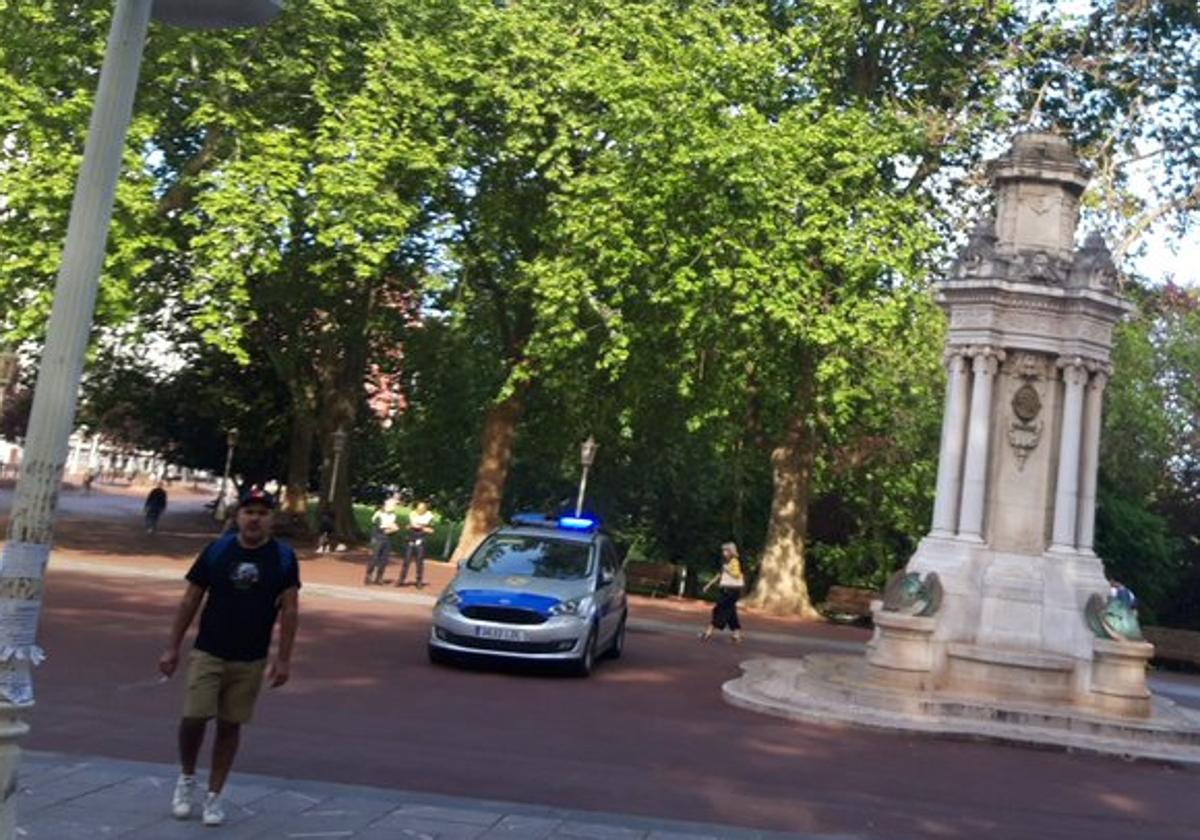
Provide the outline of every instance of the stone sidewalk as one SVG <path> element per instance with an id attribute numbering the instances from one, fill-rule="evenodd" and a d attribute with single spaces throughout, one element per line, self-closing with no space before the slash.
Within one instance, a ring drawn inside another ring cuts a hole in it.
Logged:
<path id="1" fill-rule="evenodd" d="M 177 770 L 174 766 L 25 751 L 17 793 L 18 837 L 30 840 L 93 840 L 97 838 L 138 838 L 156 840 L 199 837 L 245 840 L 252 838 L 351 838 L 377 840 L 400 838 L 462 840 L 509 838 L 516 840 L 777 840 L 856 840 L 857 835 L 800 835 L 750 830 L 727 826 L 659 820 L 612 813 L 577 812 L 555 808 L 234 773 L 226 792 L 227 822 L 220 828 L 204 828 L 197 818 L 179 822 L 169 815 L 170 798 Z"/>

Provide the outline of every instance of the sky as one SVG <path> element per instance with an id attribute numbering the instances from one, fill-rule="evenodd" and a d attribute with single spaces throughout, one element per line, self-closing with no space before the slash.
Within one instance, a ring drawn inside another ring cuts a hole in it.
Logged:
<path id="1" fill-rule="evenodd" d="M 1171 231 L 1165 222 L 1152 227 L 1144 236 L 1142 246 L 1121 268 L 1145 278 L 1156 285 L 1171 281 L 1176 284 L 1194 289 L 1200 289 L 1200 234 L 1195 233 L 1180 238 Z M 1065 15 L 1086 15 L 1092 7 L 1092 0 L 1026 0 L 1030 9 L 1049 8 Z M 1148 180 L 1145 184 L 1146 193 L 1152 190 Z"/>
<path id="2" fill-rule="evenodd" d="M 1179 242 L 1173 242 L 1161 232 L 1153 233 L 1147 238 L 1147 252 L 1144 256 L 1130 261 L 1130 267 L 1137 273 L 1157 283 L 1172 280 L 1175 284 L 1195 289 L 1200 289 L 1200 243 L 1194 235 Z"/>

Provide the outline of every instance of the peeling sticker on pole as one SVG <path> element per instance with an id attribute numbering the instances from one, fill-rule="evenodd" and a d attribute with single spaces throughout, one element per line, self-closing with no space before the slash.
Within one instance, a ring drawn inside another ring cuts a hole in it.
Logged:
<path id="1" fill-rule="evenodd" d="M 14 704 L 25 705 L 33 702 L 31 667 L 44 660 L 44 652 L 35 644 L 42 603 L 43 581 L 50 551 L 50 545 L 8 541 L 0 554 L 0 698 Z"/>
<path id="2" fill-rule="evenodd" d="M 0 698 L 14 705 L 25 706 L 32 705 L 34 701 L 31 668 L 31 663 L 27 660 L 18 660 L 14 659 L 0 664 Z"/>
<path id="3" fill-rule="evenodd" d="M 28 543 L 10 540 L 6 542 L 0 557 L 0 578 L 30 578 L 43 579 L 51 548 L 47 544 Z"/>

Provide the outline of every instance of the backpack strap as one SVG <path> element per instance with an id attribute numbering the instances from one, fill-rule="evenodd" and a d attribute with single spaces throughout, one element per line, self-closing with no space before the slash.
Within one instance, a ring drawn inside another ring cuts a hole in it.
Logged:
<path id="1" fill-rule="evenodd" d="M 281 569 L 285 576 L 290 573 L 297 564 L 297 558 L 294 550 L 289 544 L 276 540 L 275 541 L 278 551 Z"/>
<path id="2" fill-rule="evenodd" d="M 235 532 L 220 537 L 209 545 L 206 554 L 206 560 L 210 574 L 215 573 L 219 565 L 237 540 L 237 533 Z"/>

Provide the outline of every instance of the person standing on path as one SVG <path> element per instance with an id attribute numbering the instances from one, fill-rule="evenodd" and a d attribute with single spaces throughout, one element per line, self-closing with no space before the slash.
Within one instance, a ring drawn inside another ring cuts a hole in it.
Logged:
<path id="1" fill-rule="evenodd" d="M 405 556 L 397 586 L 404 586 L 410 565 L 415 559 L 416 565 L 416 579 L 415 584 L 417 588 L 424 588 L 423 574 L 425 554 L 424 540 L 433 533 L 433 513 L 429 509 L 426 503 L 422 501 L 417 504 L 414 510 L 410 513 L 408 527 L 408 539 Z"/>
<path id="2" fill-rule="evenodd" d="M 206 798 L 201 809 L 204 826 L 218 826 L 225 820 L 221 795 L 239 745 L 241 726 L 250 720 L 264 677 L 273 689 L 288 682 L 298 620 L 299 572 L 294 551 L 271 536 L 274 499 L 265 491 L 254 489 L 245 494 L 236 511 L 237 530 L 205 546 L 186 576 L 188 584 L 171 629 L 167 648 L 160 658 L 159 669 L 166 678 L 172 676 L 178 667 L 182 641 L 203 601 L 199 630 L 188 662 L 186 699 L 178 733 L 181 773 L 174 789 L 172 809 L 175 818 L 187 819 L 193 812 L 196 783 L 196 765 L 209 719 L 216 717 L 216 732 Z M 273 630 L 277 618 L 281 629 L 275 657 L 267 664 Z"/>
<path id="3" fill-rule="evenodd" d="M 144 504 L 145 526 L 147 534 L 157 532 L 158 521 L 167 506 L 167 495 L 163 482 L 159 481 L 149 493 Z"/>
<path id="4" fill-rule="evenodd" d="M 399 529 L 396 511 L 397 504 L 394 497 L 388 497 L 372 517 L 372 555 L 368 563 L 363 585 L 383 584 L 383 576 L 389 561 L 391 548 L 391 538 Z"/>
<path id="5" fill-rule="evenodd" d="M 324 553 L 328 553 L 332 551 L 333 542 L 336 525 L 334 516 L 332 510 L 327 509 L 321 512 L 319 519 L 319 531 L 316 549 L 316 553 L 320 554 Z"/>
<path id="6" fill-rule="evenodd" d="M 741 627 L 737 610 L 737 603 L 744 589 L 745 581 L 736 544 L 729 542 L 722 545 L 722 562 L 720 575 L 712 579 L 705 587 L 705 592 L 715 583 L 719 583 L 719 593 L 717 602 L 713 609 L 710 623 L 700 635 L 701 641 L 708 641 L 716 631 L 723 630 L 727 627 L 731 630 L 733 643 L 738 644 L 742 643 Z"/>

